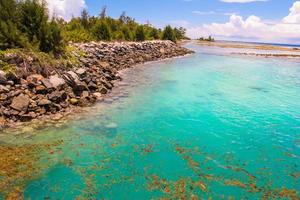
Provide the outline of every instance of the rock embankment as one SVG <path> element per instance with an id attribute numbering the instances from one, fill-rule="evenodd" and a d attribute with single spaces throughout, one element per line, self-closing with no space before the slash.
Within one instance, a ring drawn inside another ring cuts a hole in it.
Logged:
<path id="1" fill-rule="evenodd" d="M 77 106 L 86 106 L 100 99 L 112 89 L 115 82 L 121 79 L 117 74 L 119 70 L 130 67 L 137 64 L 185 55 L 193 52 L 168 41 L 151 41 L 139 43 L 132 42 L 130 43 L 98 43 L 70 44 L 74 50 L 71 54 L 76 60 L 76 64 L 73 65 L 69 63 L 68 67 L 49 67 L 42 66 L 41 62 L 37 62 L 36 58 L 29 56 L 22 57 L 15 53 L 8 53 L 3 56 L 2 60 L 17 67 L 16 70 L 5 73 L 6 72 L 0 71 L 0 127 L 4 127 L 19 121 L 24 122 L 58 113 L 63 113 Z"/>

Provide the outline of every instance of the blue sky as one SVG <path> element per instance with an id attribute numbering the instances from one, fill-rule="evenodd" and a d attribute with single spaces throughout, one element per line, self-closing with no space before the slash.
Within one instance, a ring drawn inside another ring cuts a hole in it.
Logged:
<path id="1" fill-rule="evenodd" d="M 178 0 L 127 0 L 129 1 L 121 0 L 86 0 L 86 2 L 89 12 L 94 15 L 99 13 L 103 5 L 107 5 L 109 14 L 114 17 L 118 17 L 122 11 L 126 11 L 128 15 L 132 16 L 137 20 L 141 22 L 146 22 L 147 20 L 156 25 L 164 25 L 176 21 L 187 21 L 194 25 L 198 25 L 204 23 L 220 22 L 220 23 L 228 21 L 228 16 L 223 14 L 236 13 L 245 17 L 253 15 L 272 20 L 277 20 L 282 18 L 288 14 L 288 10 L 292 5 L 294 1 L 292 0 L 271 0 L 266 2 L 238 3 L 227 3 L 216 0 L 194 0 L 190 1 Z M 194 14 L 193 11 L 199 11 L 204 12 L 200 15 Z M 212 11 L 216 13 L 212 15 Z"/>
<path id="2" fill-rule="evenodd" d="M 219 39 L 238 40 L 268 42 L 289 43 L 296 43 L 300 44 L 300 1 L 290 0 L 48 0 L 48 2 L 53 9 L 67 19 L 74 15 L 78 15 L 81 9 L 86 8 L 91 15 L 97 15 L 105 4 L 111 17 L 117 17 L 124 11 L 139 22 L 144 23 L 148 21 L 155 26 L 162 27 L 168 24 L 175 26 L 184 26 L 187 30 L 188 35 L 193 38 L 204 36 L 212 35 Z"/>

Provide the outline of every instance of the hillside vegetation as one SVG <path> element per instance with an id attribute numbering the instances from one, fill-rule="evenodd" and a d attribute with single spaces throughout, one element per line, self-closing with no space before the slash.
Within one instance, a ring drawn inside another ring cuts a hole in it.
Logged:
<path id="1" fill-rule="evenodd" d="M 139 24 L 132 18 L 128 16 L 123 12 L 117 20 L 106 15 L 106 7 L 104 7 L 98 16 L 90 16 L 86 10 L 82 11 L 81 17 L 74 18 L 67 22 L 60 18 L 54 17 L 50 20 L 45 1 L 35 0 L 25 0 L 21 1 L 15 0 L 0 0 L 0 49 L 3 50 L 14 48 L 26 48 L 32 50 L 50 53 L 56 56 L 61 55 L 66 49 L 66 43 L 71 42 L 110 41 L 139 41 L 161 39 L 176 42 L 176 40 L 185 39 L 185 28 L 173 28 L 170 26 L 165 27 L 163 30 L 156 28 L 149 24 Z"/>

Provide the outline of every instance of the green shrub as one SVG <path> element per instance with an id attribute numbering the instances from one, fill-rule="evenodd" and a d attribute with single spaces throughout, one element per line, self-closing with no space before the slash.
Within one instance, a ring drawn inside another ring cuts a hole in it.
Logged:
<path id="1" fill-rule="evenodd" d="M 145 35 L 145 31 L 143 26 L 141 25 L 137 27 L 135 37 L 136 37 L 136 41 L 144 41 L 146 37 Z"/>
<path id="2" fill-rule="evenodd" d="M 162 39 L 165 40 L 170 40 L 174 42 L 176 42 L 176 38 L 173 30 L 171 26 L 167 25 L 169 26 L 166 26 L 163 32 L 163 34 Z"/>
<path id="3" fill-rule="evenodd" d="M 111 34 L 110 29 L 106 22 L 104 21 L 100 21 L 96 23 L 93 29 L 93 33 L 95 37 L 99 40 L 110 41 L 111 39 Z"/>

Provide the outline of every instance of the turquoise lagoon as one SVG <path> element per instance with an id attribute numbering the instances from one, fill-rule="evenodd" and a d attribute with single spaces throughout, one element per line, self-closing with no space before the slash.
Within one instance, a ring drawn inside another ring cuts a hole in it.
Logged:
<path id="1" fill-rule="evenodd" d="M 125 71 L 124 80 L 112 93 L 111 97 L 89 109 L 82 118 L 70 122 L 58 128 L 48 128 L 31 131 L 31 136 L 19 134 L 6 139 L 5 134 L 0 137 L 3 145 L 42 144 L 46 142 L 64 141 L 60 145 L 55 147 L 50 151 L 41 152 L 36 165 L 43 163 L 42 167 L 30 179 L 23 182 L 24 194 L 25 199 L 138 199 L 299 199 L 300 185 L 299 177 L 300 166 L 300 62 L 296 60 L 232 56 L 219 49 L 199 47 L 191 44 L 187 46 L 196 50 L 195 54 L 180 58 L 143 65 Z"/>

